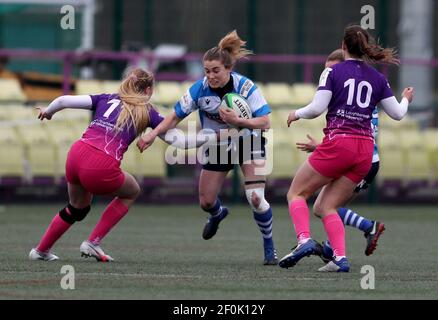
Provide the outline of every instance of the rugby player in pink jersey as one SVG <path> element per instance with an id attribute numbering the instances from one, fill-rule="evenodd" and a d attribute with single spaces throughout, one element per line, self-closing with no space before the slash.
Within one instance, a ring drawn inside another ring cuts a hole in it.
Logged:
<path id="1" fill-rule="evenodd" d="M 109 232 L 125 215 L 140 193 L 140 187 L 134 177 L 120 168 L 123 156 L 131 143 L 148 127 L 154 128 L 164 119 L 149 102 L 153 89 L 154 78 L 151 73 L 141 69 L 134 69 L 129 71 L 121 84 L 117 94 L 65 96 L 58 97 L 46 108 L 39 108 L 38 118 L 42 120 L 46 119 L 50 120 L 55 113 L 65 108 L 86 109 L 95 111 L 94 118 L 79 140 L 73 144 L 68 154 L 66 162 L 66 177 L 68 184 L 69 203 L 56 214 L 37 246 L 30 251 L 29 256 L 30 260 L 38 260 L 49 261 L 58 260 L 57 256 L 50 252 L 53 245 L 75 222 L 83 220 L 89 212 L 93 195 L 106 195 L 114 197 L 103 213 L 99 221 L 87 239 L 79 246 L 82 256 L 93 257 L 100 261 L 113 261 L 112 257 L 105 253 L 100 246 L 102 240 Z"/>
<path id="2" fill-rule="evenodd" d="M 318 196 L 319 205 L 318 212 L 334 253 L 333 259 L 318 270 L 324 272 L 347 272 L 351 269 L 346 254 L 344 225 L 336 211 L 350 198 L 357 185 L 367 173 L 371 166 L 374 144 L 371 122 L 374 108 L 379 102 L 382 109 L 393 119 L 402 120 L 413 97 L 413 88 L 404 88 L 400 104 L 395 97 L 385 77 L 366 62 L 400 63 L 392 49 L 385 49 L 376 44 L 367 31 L 358 26 L 349 26 L 345 29 L 342 45 L 345 61 L 325 69 L 321 75 L 317 92 L 312 102 L 305 107 L 291 112 L 287 120 L 288 126 L 300 119 L 312 119 L 327 111 L 327 125 L 324 131 L 325 137 L 305 163 L 298 169 L 287 195 L 290 216 L 293 222 L 298 243 L 291 253 L 280 259 L 279 266 L 285 268 L 292 267 L 304 257 L 314 254 L 320 256 L 322 249 L 321 245 L 311 238 L 307 199 L 325 185 L 325 191 Z"/>
<path id="3" fill-rule="evenodd" d="M 337 212 L 344 224 L 363 231 L 366 242 L 365 255 L 369 256 L 374 252 L 377 247 L 377 243 L 381 235 L 385 229 L 385 224 L 379 221 L 374 221 L 360 215 L 352 210 L 345 207 L 340 207 Z M 373 182 L 379 170 L 380 164 L 379 154 L 377 145 L 378 125 L 378 108 L 376 107 L 372 114 L 372 126 L 374 138 L 374 147 L 372 159 L 372 164 L 370 169 L 366 176 L 357 185 L 349 201 L 353 199 L 362 191 L 367 189 Z M 325 68 L 329 68 L 338 63 L 345 61 L 342 49 L 338 49 L 329 54 L 326 60 Z M 307 152 L 313 152 L 318 144 L 316 140 L 307 134 L 309 141 L 296 143 L 298 149 Z M 330 245 L 329 241 L 323 241 L 323 249 L 321 259 L 325 262 L 329 262 L 333 256 L 333 251 Z M 313 206 L 314 214 L 318 216 L 320 202 L 316 201 Z M 324 186 L 320 192 L 323 193 L 325 189 Z M 317 199 L 320 200 L 322 196 Z"/>

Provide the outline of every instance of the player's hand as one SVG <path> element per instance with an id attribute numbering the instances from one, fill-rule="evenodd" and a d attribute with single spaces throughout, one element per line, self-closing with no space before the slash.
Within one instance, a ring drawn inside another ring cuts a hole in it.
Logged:
<path id="1" fill-rule="evenodd" d="M 138 139 L 137 144 L 138 149 L 142 152 L 148 148 L 152 145 L 156 137 L 156 135 L 151 132 L 150 132 L 147 134 L 143 135 Z"/>
<path id="2" fill-rule="evenodd" d="M 306 135 L 309 140 L 307 143 L 303 143 L 299 142 L 296 143 L 298 149 L 302 151 L 308 152 L 308 153 L 312 152 L 316 149 L 317 143 L 315 139 L 308 134 Z"/>
<path id="3" fill-rule="evenodd" d="M 293 121 L 297 121 L 299 119 L 295 114 L 296 110 L 292 110 L 289 115 L 287 121 L 287 126 L 290 127 L 290 126 Z"/>
<path id="4" fill-rule="evenodd" d="M 39 113 L 38 114 L 38 119 L 42 121 L 45 119 L 50 120 L 51 120 L 52 116 L 52 115 L 46 112 L 47 108 L 43 107 L 40 107 L 38 106 L 34 108 L 37 109 Z"/>
<path id="5" fill-rule="evenodd" d="M 219 114 L 222 120 L 223 121 L 229 125 L 239 127 L 239 123 L 240 119 L 235 111 L 229 108 L 224 107 L 220 107 L 219 110 Z"/>
<path id="6" fill-rule="evenodd" d="M 408 98 L 407 99 L 409 102 L 410 103 L 412 102 L 414 94 L 414 88 L 412 87 L 408 87 L 404 89 L 402 93 L 402 97 Z"/>

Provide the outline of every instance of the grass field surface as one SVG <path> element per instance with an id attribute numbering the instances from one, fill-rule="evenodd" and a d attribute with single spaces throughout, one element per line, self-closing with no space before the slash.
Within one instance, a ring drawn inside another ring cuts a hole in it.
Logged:
<path id="1" fill-rule="evenodd" d="M 104 208 L 101 204 L 93 206 L 90 215 L 83 221 L 73 226 L 55 245 L 53 250 L 61 259 L 55 262 L 28 261 L 28 254 L 31 248 L 36 245 L 51 219 L 63 205 L 0 205 L 0 239 L 2 246 L 0 258 L 0 299 L 200 299 L 204 300 L 217 299 L 267 299 L 438 299 L 438 253 L 436 243 L 438 220 L 438 210 L 434 207 L 352 206 L 358 213 L 384 222 L 387 229 L 380 239 L 378 248 L 373 255 L 368 257 L 364 255 L 365 239 L 360 231 L 347 226 L 347 252 L 352 267 L 349 274 L 321 274 L 316 270 L 324 264 L 318 257 L 313 256 L 302 260 L 294 268 L 282 269 L 277 266 L 263 266 L 262 238 L 248 206 L 231 207 L 230 214 L 222 223 L 216 236 L 207 242 L 200 237 L 207 215 L 196 206 L 152 206 L 136 205 L 105 239 L 101 247 L 115 259 L 115 263 L 98 263 L 92 258 L 80 258 L 79 246 L 88 236 Z M 274 206 L 274 238 L 279 257 L 286 255 L 295 243 L 293 228 L 286 206 Z M 75 273 L 75 290 L 63 290 L 60 285 L 62 277 L 61 270 L 63 265 L 73 266 Z M 361 288 L 361 268 L 365 265 L 371 265 L 375 271 L 375 289 L 366 290 Z M 312 236 L 319 241 L 325 240 L 321 222 L 313 216 L 311 220 Z"/>

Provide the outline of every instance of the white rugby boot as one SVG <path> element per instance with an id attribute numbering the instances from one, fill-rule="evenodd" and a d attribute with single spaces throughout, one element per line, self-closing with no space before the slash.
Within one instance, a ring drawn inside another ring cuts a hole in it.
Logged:
<path id="1" fill-rule="evenodd" d="M 40 251 L 35 248 L 32 248 L 29 254 L 29 259 L 33 261 L 39 260 L 44 261 L 54 261 L 59 260 L 59 257 L 49 252 L 45 253 Z"/>
<path id="2" fill-rule="evenodd" d="M 83 257 L 94 257 L 97 261 L 104 262 L 111 262 L 115 260 L 110 256 L 104 253 L 104 252 L 101 247 L 97 245 L 93 245 L 92 243 L 87 240 L 84 240 L 80 246 L 80 250 L 82 258 Z"/>

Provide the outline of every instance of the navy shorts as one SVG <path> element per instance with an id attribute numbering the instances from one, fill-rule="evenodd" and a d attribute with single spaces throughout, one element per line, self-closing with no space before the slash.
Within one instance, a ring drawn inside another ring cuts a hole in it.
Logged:
<path id="1" fill-rule="evenodd" d="M 371 184 L 374 180 L 379 170 L 379 161 L 375 162 L 373 162 L 369 171 L 365 177 L 362 180 L 356 187 L 354 191 L 355 193 L 359 193 L 362 190 L 366 190 Z"/>
<path id="2" fill-rule="evenodd" d="M 266 138 L 262 136 L 257 136 L 251 135 L 249 138 L 239 139 L 238 148 L 236 144 L 231 146 L 230 150 L 227 150 L 231 142 L 229 144 L 219 145 L 215 146 L 215 153 L 214 155 L 208 147 L 206 150 L 205 155 L 207 162 L 203 164 L 203 169 L 210 171 L 227 172 L 233 169 L 235 164 L 239 164 L 240 165 L 251 160 L 257 160 L 266 159 L 266 152 L 265 148 L 266 144 Z"/>

